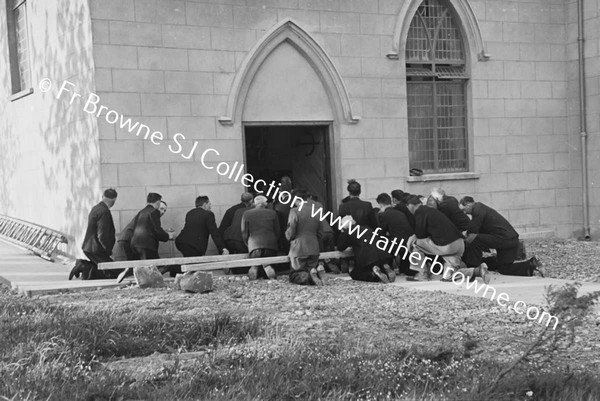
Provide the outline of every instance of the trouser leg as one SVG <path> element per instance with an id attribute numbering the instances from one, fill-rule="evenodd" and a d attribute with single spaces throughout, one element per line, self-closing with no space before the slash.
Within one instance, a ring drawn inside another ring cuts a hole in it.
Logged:
<path id="1" fill-rule="evenodd" d="M 527 261 L 515 262 L 508 264 L 498 265 L 497 269 L 499 273 L 504 275 L 523 276 L 532 276 L 533 269 L 529 260 L 525 260 Z"/>

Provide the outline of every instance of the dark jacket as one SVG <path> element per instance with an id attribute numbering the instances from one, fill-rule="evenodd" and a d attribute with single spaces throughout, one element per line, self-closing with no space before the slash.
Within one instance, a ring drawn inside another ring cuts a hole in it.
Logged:
<path id="1" fill-rule="evenodd" d="M 377 225 L 375 215 L 373 212 L 373 208 L 371 202 L 363 201 L 356 197 L 346 197 L 339 207 L 339 211 L 338 216 L 343 217 L 349 215 L 353 218 L 356 223 L 362 227 L 375 228 Z"/>
<path id="2" fill-rule="evenodd" d="M 508 240 L 518 238 L 518 234 L 509 222 L 495 210 L 482 203 L 477 202 L 473 205 L 471 213 L 472 217 L 468 229 L 468 233 L 475 233 L 490 234 L 502 239 Z"/>
<path id="3" fill-rule="evenodd" d="M 200 207 L 196 207 L 186 214 L 184 227 L 176 239 L 176 243 L 189 245 L 197 250 L 201 255 L 205 254 L 208 244 L 209 235 L 211 236 L 220 254 L 225 247 L 220 233 L 216 225 L 215 216 L 212 211 L 208 211 Z"/>
<path id="4" fill-rule="evenodd" d="M 131 247 L 136 248 L 150 249 L 158 252 L 158 245 L 159 241 L 165 242 L 169 240 L 169 234 L 162 229 L 160 221 L 160 214 L 159 210 L 150 205 L 148 205 L 139 212 L 135 219 L 137 219 L 131 240 Z"/>
<path id="5" fill-rule="evenodd" d="M 243 214 L 241 223 L 243 240 L 248 247 L 249 253 L 256 249 L 265 249 L 278 250 L 278 239 L 280 235 L 280 225 L 278 215 L 274 210 L 265 208 L 254 208 L 247 211 Z"/>
<path id="6" fill-rule="evenodd" d="M 410 212 L 405 204 L 399 203 L 393 208 L 403 213 L 406 217 L 410 225 L 413 229 L 414 231 L 415 225 L 415 220 L 414 215 Z"/>
<path id="7" fill-rule="evenodd" d="M 243 208 L 238 208 L 235 212 L 232 218 L 231 224 L 225 231 L 223 239 L 226 241 L 231 240 L 240 241 L 238 242 L 243 242 L 242 229 L 241 221 L 242 221 L 243 214 L 247 211 L 252 209 L 252 207 L 245 207 Z"/>
<path id="8" fill-rule="evenodd" d="M 136 223 L 136 218 L 134 217 L 120 233 L 118 237 L 117 241 L 130 243 L 132 238 Z"/>
<path id="9" fill-rule="evenodd" d="M 414 230 L 409 223 L 406 215 L 400 211 L 389 206 L 385 211 L 379 214 L 379 227 L 381 227 L 381 233 L 388 236 L 390 238 L 404 239 L 405 241 L 414 234 Z"/>
<path id="10" fill-rule="evenodd" d="M 453 197 L 444 196 L 443 200 L 437 203 L 437 209 L 446 215 L 461 232 L 467 230 L 470 224 L 470 220 L 468 216 L 460 209 L 458 200 Z"/>
<path id="11" fill-rule="evenodd" d="M 287 228 L 285 232 L 285 236 L 290 242 L 289 257 L 305 257 L 313 255 L 320 255 L 319 239 L 323 236 L 322 223 L 317 217 L 312 217 L 311 213 L 314 203 L 314 209 L 322 208 L 321 203 L 308 200 L 303 205 L 300 211 L 297 207 L 290 210 L 288 220 Z"/>
<path id="12" fill-rule="evenodd" d="M 240 209 L 247 208 L 245 203 L 242 202 L 240 203 L 228 208 L 223 217 L 219 226 L 219 231 L 222 237 L 225 238 L 225 233 L 228 228 L 232 225 L 234 217 L 236 211 Z"/>
<path id="13" fill-rule="evenodd" d="M 373 244 L 369 244 L 369 240 L 372 238 L 373 232 L 370 228 L 364 227 L 360 227 L 359 232 L 365 231 L 363 235 L 359 239 L 357 233 L 349 234 L 348 230 L 341 231 L 337 241 L 337 247 L 339 251 L 343 251 L 349 247 L 352 247 L 355 260 L 355 269 L 364 270 L 371 268 L 374 264 L 390 263 L 393 255 L 376 247 L 377 236 Z"/>
<path id="14" fill-rule="evenodd" d="M 427 206 L 420 206 L 414 213 L 416 225 L 415 230 L 415 234 L 417 238 L 421 239 L 429 237 L 436 245 L 441 246 L 447 245 L 462 237 L 462 235 L 448 217 L 438 210 Z"/>
<path id="15" fill-rule="evenodd" d="M 87 252 L 91 254 L 100 255 L 110 257 L 115 243 L 115 229 L 113 219 L 109 208 L 104 202 L 100 202 L 92 208 L 88 217 L 88 223 L 82 247 L 83 251 Z"/>

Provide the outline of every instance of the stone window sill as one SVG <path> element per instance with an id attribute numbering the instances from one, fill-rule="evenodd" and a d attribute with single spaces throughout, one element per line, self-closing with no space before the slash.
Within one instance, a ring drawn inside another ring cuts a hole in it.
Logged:
<path id="1" fill-rule="evenodd" d="M 406 182 L 423 182 L 436 181 L 459 180 L 471 180 L 480 178 L 480 174 L 472 172 L 462 172 L 458 173 L 432 174 L 425 174 L 421 176 L 406 176 L 405 178 Z"/>
<path id="2" fill-rule="evenodd" d="M 8 100 L 11 101 L 11 102 L 29 95 L 33 93 L 33 88 L 29 88 L 13 94 L 10 96 L 9 96 Z"/>

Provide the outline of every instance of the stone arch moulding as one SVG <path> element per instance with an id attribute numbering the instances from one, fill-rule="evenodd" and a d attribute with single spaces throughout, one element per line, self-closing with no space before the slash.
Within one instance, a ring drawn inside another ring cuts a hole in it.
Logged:
<path id="1" fill-rule="evenodd" d="M 482 37 L 480 28 L 476 17 L 468 1 L 466 0 L 449 0 L 457 15 L 464 34 L 471 51 L 475 51 L 478 61 L 488 61 L 490 56 L 485 50 L 484 42 Z M 405 38 L 407 37 L 410 24 L 418 8 L 423 1 L 417 0 L 415 1 L 405 1 L 398 15 L 394 31 L 392 49 L 387 56 L 391 59 L 404 59 L 403 55 L 405 51 Z"/>
<path id="2" fill-rule="evenodd" d="M 319 44 L 304 30 L 288 18 L 278 23 L 266 34 L 264 38 L 253 47 L 241 65 L 236 75 L 230 91 L 227 103 L 226 115 L 218 119 L 222 125 L 231 125 L 241 121 L 244 103 L 254 77 L 265 60 L 275 48 L 285 41 L 291 44 L 308 62 L 320 78 L 328 96 L 336 117 L 338 121 L 350 124 L 356 124 L 361 119 L 353 114 L 349 96 L 341 76 L 331 60 Z"/>

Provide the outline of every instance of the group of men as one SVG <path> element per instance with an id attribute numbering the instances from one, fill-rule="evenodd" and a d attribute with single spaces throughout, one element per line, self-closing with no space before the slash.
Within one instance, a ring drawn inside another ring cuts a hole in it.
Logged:
<path id="1" fill-rule="evenodd" d="M 175 245 L 184 257 L 204 256 L 210 235 L 220 254 L 248 253 L 250 258 L 263 258 L 287 253 L 290 261 L 289 281 L 296 284 L 321 286 L 327 283 L 326 271 L 337 273 L 347 271 L 354 280 L 389 282 L 394 281 L 398 271 L 414 281 L 431 277 L 426 266 L 414 264 L 414 254 L 421 256 L 420 260 L 437 257 L 443 260 L 443 280 L 449 281 L 456 270 L 470 278 L 481 277 L 487 283 L 488 264 L 503 274 L 530 276 L 540 265 L 535 257 L 522 262 L 515 262 L 519 244 L 518 235 L 512 226 L 498 212 L 468 196 L 459 201 L 436 187 L 428 198 L 395 190 L 390 194 L 382 193 L 376 199 L 379 208 L 373 208 L 371 203 L 360 199 L 361 185 L 355 180 L 348 180 L 348 195 L 338 208 L 339 224 L 332 227 L 328 221 L 321 221 L 315 211 L 324 207 L 316 198 L 303 189 L 292 189 L 290 178 L 284 177 L 279 184 L 286 196 L 271 200 L 245 192 L 241 197 L 241 202 L 227 209 L 218 228 L 207 196 L 197 196 L 194 208 L 186 214 L 184 227 L 178 236 L 163 229 L 160 220 L 168 206 L 157 193 L 148 193 L 146 206 L 137 213 L 117 238 L 110 210 L 118 196 L 114 189 L 105 190 L 102 201 L 90 212 L 82 250 L 93 264 L 112 261 L 113 248 L 116 241 L 121 256 L 115 259 L 138 260 L 157 259 L 159 242 L 175 239 Z M 261 277 L 273 280 L 277 275 L 273 266 L 256 264 L 247 270 L 233 269 L 232 273 L 247 273 L 251 281 Z M 342 251 L 351 247 L 355 256 L 350 266 L 343 261 L 320 259 L 320 253 L 336 249 Z M 364 239 L 378 237 L 395 240 L 407 251 L 393 254 Z M 491 249 L 496 249 L 497 259 L 486 262 L 483 255 Z M 119 274 L 119 282 L 131 272 L 127 269 Z M 181 270 L 171 267 L 172 275 Z"/>

